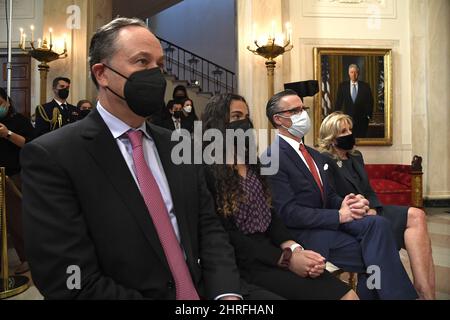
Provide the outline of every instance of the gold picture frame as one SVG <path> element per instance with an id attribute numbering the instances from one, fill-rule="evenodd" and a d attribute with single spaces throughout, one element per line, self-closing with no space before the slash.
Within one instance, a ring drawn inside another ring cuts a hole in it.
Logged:
<path id="1" fill-rule="evenodd" d="M 389 146 L 393 145 L 392 110 L 393 95 L 392 82 L 392 49 L 337 48 L 317 47 L 314 50 L 314 79 L 319 81 L 319 93 L 314 100 L 314 143 L 318 145 L 320 125 L 325 117 L 335 111 L 340 110 L 353 116 L 356 127 L 354 131 L 358 128 L 356 137 L 357 145 L 362 146 Z M 359 67 L 359 81 L 366 82 L 361 87 L 355 98 L 351 98 L 349 68 L 353 63 Z M 369 90 L 362 90 L 368 86 Z M 360 119 L 357 124 L 355 119 Z"/>

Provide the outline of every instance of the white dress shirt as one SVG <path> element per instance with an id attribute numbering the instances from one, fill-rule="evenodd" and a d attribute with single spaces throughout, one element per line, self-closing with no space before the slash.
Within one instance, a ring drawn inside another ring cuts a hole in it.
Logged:
<path id="1" fill-rule="evenodd" d="M 174 124 L 174 127 L 176 131 L 180 131 L 181 129 L 181 119 L 177 119 L 174 117 L 172 117 L 172 120 Z"/>
<path id="2" fill-rule="evenodd" d="M 64 105 L 67 109 L 67 101 L 65 102 L 64 103 L 55 98 L 53 100 L 57 103 L 60 109 L 63 109 L 62 105 Z"/>
<path id="3" fill-rule="evenodd" d="M 278 136 L 287 142 L 296 152 L 300 157 L 310 171 L 311 171 L 306 161 L 306 160 L 300 150 L 300 145 L 304 143 L 298 142 L 297 141 L 289 137 L 285 136 L 281 134 L 278 134 Z M 314 160 L 314 164 L 318 173 L 320 180 L 323 186 L 323 183 L 319 169 Z"/>

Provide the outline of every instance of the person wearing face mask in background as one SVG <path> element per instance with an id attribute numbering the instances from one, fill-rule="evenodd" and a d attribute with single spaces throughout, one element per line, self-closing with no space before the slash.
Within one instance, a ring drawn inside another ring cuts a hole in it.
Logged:
<path id="1" fill-rule="evenodd" d="M 15 270 L 16 274 L 26 273 L 29 269 L 25 253 L 22 222 L 22 201 L 20 197 L 21 184 L 19 156 L 22 148 L 26 143 L 32 139 L 33 133 L 33 128 L 29 119 L 20 114 L 15 112 L 13 105 L 5 90 L 0 87 L 0 167 L 5 167 L 7 176 L 5 193 L 6 197 L 8 232 L 11 236 L 13 244 L 21 263 Z"/>
<path id="2" fill-rule="evenodd" d="M 320 150 L 328 159 L 329 171 L 328 177 L 332 186 L 341 197 L 351 193 L 362 193 L 370 202 L 369 215 L 379 215 L 386 218 L 390 222 L 394 236 L 396 240 L 398 249 L 405 248 L 409 256 L 414 279 L 414 284 L 419 294 L 422 299 L 435 299 L 435 277 L 430 238 L 428 234 L 425 213 L 417 208 L 390 205 L 386 206 L 382 205 L 371 186 L 365 169 L 363 157 L 360 151 L 354 149 L 355 143 L 355 138 L 353 134 L 353 122 L 351 117 L 341 112 L 335 112 L 325 118 L 320 129 L 320 138 L 319 142 Z"/>
<path id="3" fill-rule="evenodd" d="M 193 101 L 189 98 L 186 98 L 182 100 L 183 110 L 183 112 L 186 118 L 190 120 L 192 122 L 198 121 L 198 118 L 195 109 Z"/>
<path id="4" fill-rule="evenodd" d="M 162 71 L 164 60 L 162 45 L 143 21 L 138 19 L 117 18 L 97 30 L 92 39 L 89 51 L 91 77 L 99 92 L 97 107 L 83 120 L 38 138 L 26 146 L 22 153 L 25 242 L 34 282 L 45 299 L 73 299 L 88 300 L 130 299 L 181 300 L 216 299 L 236 300 L 240 298 L 239 276 L 232 247 L 227 235 L 214 211 L 213 201 L 207 188 L 202 167 L 188 164 L 175 165 L 170 155 L 177 142 L 171 140 L 171 132 L 147 122 L 148 118 L 163 109 L 166 84 Z M 71 291 L 67 285 L 67 271 L 69 266 L 76 266 L 80 269 L 81 286 Z"/>
<path id="5" fill-rule="evenodd" d="M 91 102 L 88 100 L 81 100 L 77 103 L 77 107 L 78 113 L 79 115 L 78 120 L 82 120 L 83 119 L 93 110 L 93 106 Z"/>
<path id="6" fill-rule="evenodd" d="M 271 205 L 271 197 L 265 177 L 260 174 L 261 167 L 258 162 L 255 141 L 251 138 L 253 126 L 249 116 L 249 109 L 244 97 L 233 94 L 222 94 L 211 98 L 206 107 L 202 119 L 205 132 L 211 129 L 218 130 L 222 133 L 225 141 L 227 135 L 232 133 L 236 136 L 241 132 L 247 139 L 235 139 L 233 150 L 225 149 L 229 145 L 224 143 L 224 154 L 229 154 L 227 164 L 216 158 L 215 164 L 206 167 L 205 171 L 209 188 L 214 197 L 218 215 L 229 234 L 235 250 L 238 265 L 244 286 L 248 289 L 250 297 L 255 294 L 253 286 L 258 286 L 270 292 L 256 291 L 259 299 L 327 300 L 350 299 L 357 299 L 356 294 L 345 284 L 324 270 L 325 262 L 322 256 L 310 250 L 303 250 L 302 246 L 295 241 L 281 220 L 275 213 Z M 205 150 L 209 146 L 205 143 Z"/>
<path id="7" fill-rule="evenodd" d="M 189 98 L 186 87 L 182 85 L 178 85 L 173 89 L 172 99 L 167 103 L 165 107 L 151 117 L 150 121 L 155 124 L 163 127 L 167 128 L 168 120 L 170 120 L 173 114 L 172 109 L 174 105 L 181 104 L 183 107 L 183 101 Z M 169 130 L 174 130 L 173 128 Z"/>
<path id="8" fill-rule="evenodd" d="M 328 181 L 326 159 L 317 151 L 304 145 L 302 139 L 310 130 L 311 122 L 300 97 L 292 90 L 286 90 L 275 95 L 269 100 L 266 110 L 268 118 L 279 131 L 277 139 L 267 152 L 269 157 L 279 156 L 279 171 L 267 178 L 272 191 L 273 203 L 275 209 L 298 242 L 310 249 L 321 254 L 324 258 L 345 271 L 357 272 L 359 274 L 357 292 L 360 299 L 417 299 L 417 294 L 401 262 L 394 238 L 388 220 L 376 215 L 367 215 L 371 203 L 360 194 L 348 194 L 344 198 L 337 195 Z M 368 268 L 377 265 L 381 271 L 381 286 L 368 287 Z"/>
<path id="9" fill-rule="evenodd" d="M 72 105 L 67 102 L 70 92 L 70 79 L 63 77 L 58 77 L 53 80 L 52 86 L 54 94 L 54 98 L 51 102 L 37 106 L 35 113 L 36 117 L 35 124 L 35 137 L 38 137 L 49 132 L 56 130 L 66 125 L 77 121 L 79 116 L 77 107 Z"/>
<path id="10" fill-rule="evenodd" d="M 183 129 L 187 130 L 191 135 L 194 131 L 194 121 L 198 120 L 193 108 L 193 104 L 192 99 L 186 98 L 177 102 L 173 100 L 169 103 L 167 107 L 171 115 L 171 118 L 165 120 L 158 124 L 158 125 L 171 131 L 179 130 Z"/>

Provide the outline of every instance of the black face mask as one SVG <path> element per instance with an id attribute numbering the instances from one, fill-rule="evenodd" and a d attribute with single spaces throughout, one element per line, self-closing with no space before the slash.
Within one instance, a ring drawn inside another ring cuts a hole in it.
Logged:
<path id="1" fill-rule="evenodd" d="M 138 71 L 127 77 L 117 71 L 106 65 L 104 66 L 106 67 L 127 80 L 124 87 L 124 93 L 125 97 L 122 97 L 108 87 L 106 88 L 118 97 L 127 102 L 130 109 L 137 115 L 144 117 L 148 117 L 162 110 L 165 104 L 164 100 L 166 88 L 166 81 L 159 67 Z"/>
<path id="2" fill-rule="evenodd" d="M 243 120 L 234 121 L 227 124 L 226 129 L 229 130 L 233 130 L 235 131 L 240 129 L 244 131 L 244 135 L 248 130 L 255 128 L 254 127 L 251 121 L 252 120 L 247 119 L 243 119 Z M 250 136 L 252 137 L 246 136 L 245 137 L 245 162 L 246 164 L 250 164 L 249 159 L 250 161 L 249 153 L 250 149 L 252 149 L 252 151 L 257 151 L 256 146 L 253 135 Z M 238 139 L 236 136 L 234 140 L 235 152 L 235 162 L 236 160 L 238 143 Z M 250 148 L 251 145 L 253 148 Z"/>
<path id="3" fill-rule="evenodd" d="M 339 148 L 340 149 L 348 151 L 352 150 L 354 147 L 356 142 L 353 134 L 349 134 L 351 135 L 348 135 L 336 138 L 336 142 L 335 146 Z"/>
<path id="4" fill-rule="evenodd" d="M 251 121 L 248 119 L 244 119 L 242 120 L 234 121 L 227 124 L 226 129 L 235 130 L 242 129 L 244 132 L 250 129 L 253 129 L 253 125 Z"/>
<path id="5" fill-rule="evenodd" d="M 80 119 L 84 119 L 91 111 L 90 109 L 84 109 L 86 110 L 81 110 L 78 112 L 79 116 Z"/>
<path id="6" fill-rule="evenodd" d="M 181 111 L 174 111 L 173 116 L 175 119 L 181 119 L 183 115 L 183 112 Z"/>
<path id="7" fill-rule="evenodd" d="M 60 99 L 65 100 L 68 98 L 70 92 L 68 88 L 64 88 L 66 89 L 59 89 L 57 94 Z"/>

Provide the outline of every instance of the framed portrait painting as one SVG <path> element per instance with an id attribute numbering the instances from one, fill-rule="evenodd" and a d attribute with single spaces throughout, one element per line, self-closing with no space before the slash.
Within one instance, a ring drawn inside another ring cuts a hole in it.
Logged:
<path id="1" fill-rule="evenodd" d="M 318 144 L 320 125 L 326 116 L 336 111 L 344 112 L 353 118 L 353 131 L 358 145 L 362 146 L 375 145 L 379 146 L 384 145 L 389 146 L 393 143 L 392 129 L 392 49 L 331 48 L 314 48 L 314 68 L 315 78 L 319 83 L 319 93 L 315 100 L 315 124 L 314 133 L 315 143 Z"/>

